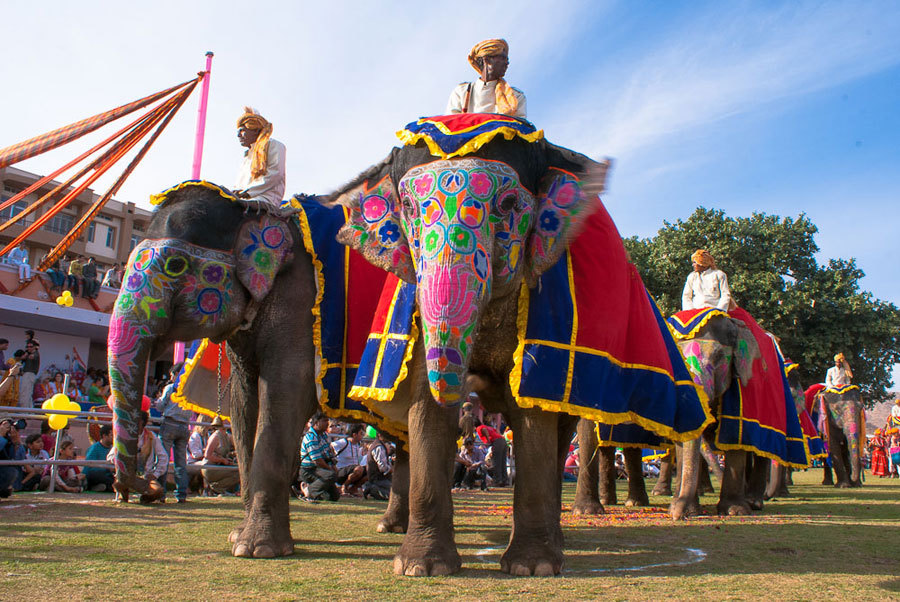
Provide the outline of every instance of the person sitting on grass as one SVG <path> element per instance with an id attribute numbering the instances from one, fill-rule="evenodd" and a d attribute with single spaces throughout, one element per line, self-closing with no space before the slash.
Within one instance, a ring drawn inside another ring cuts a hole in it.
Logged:
<path id="1" fill-rule="evenodd" d="M 28 435 L 25 441 L 26 451 L 25 460 L 49 460 L 50 456 L 44 448 L 44 442 L 42 436 L 36 432 Z M 22 490 L 32 490 L 40 486 L 41 478 L 47 465 L 45 464 L 32 464 L 35 471 L 34 483 L 28 483 L 32 488 Z"/>
<path id="2" fill-rule="evenodd" d="M 336 459 L 337 475 L 336 483 L 342 486 L 341 491 L 342 495 L 358 496 L 358 489 L 366 480 L 366 466 L 361 464 L 362 453 L 361 444 L 365 429 L 365 424 L 355 424 L 350 426 L 347 437 L 333 441 L 331 447 Z"/>
<path id="3" fill-rule="evenodd" d="M 209 425 L 213 432 L 209 438 L 204 453 L 206 466 L 202 471 L 202 475 L 208 486 L 209 493 L 216 495 L 235 495 L 240 483 L 239 471 L 228 468 L 220 468 L 216 466 L 233 466 L 237 463 L 234 458 L 234 446 L 230 435 L 225 428 L 223 419 L 217 415 Z"/>
<path id="4" fill-rule="evenodd" d="M 87 483 L 86 484 L 87 488 L 95 492 L 113 491 L 112 486 L 115 479 L 115 475 L 111 468 L 105 467 L 99 467 L 87 466 L 84 471 Z M 107 457 L 112 447 L 113 440 L 112 427 L 108 423 L 100 427 L 100 438 L 88 448 L 85 456 L 85 460 L 106 460 Z"/>
<path id="5" fill-rule="evenodd" d="M 71 493 L 80 493 L 83 489 L 85 476 L 76 465 L 58 465 L 55 482 L 55 490 L 58 490 Z M 74 443 L 70 440 L 65 440 L 60 445 L 60 450 L 58 456 L 59 460 L 74 460 L 76 456 Z M 44 469 L 40 485 L 40 489 L 45 490 L 49 489 L 52 470 L 52 466 L 47 465 Z"/>
<path id="6" fill-rule="evenodd" d="M 474 489 L 474 484 L 476 480 L 481 480 L 481 490 L 487 490 L 486 474 L 484 465 L 485 463 L 485 455 L 483 451 L 475 445 L 475 441 L 473 437 L 469 437 L 464 440 L 463 446 L 456 457 L 456 465 L 454 477 L 454 487 L 457 488 L 464 486 L 468 489 Z"/>
<path id="7" fill-rule="evenodd" d="M 308 501 L 320 501 L 327 496 L 330 501 L 337 501 L 340 497 L 340 493 L 336 487 L 337 473 L 333 456 L 326 432 L 329 425 L 329 419 L 323 412 L 317 412 L 312 418 L 310 427 L 304 437 L 300 452 L 300 477 L 302 498 Z"/>
<path id="8" fill-rule="evenodd" d="M 389 499 L 393 467 L 390 460 L 383 434 L 379 431 L 369 448 L 366 472 L 368 479 L 363 488 L 363 499 L 371 498 L 383 501 Z"/>
<path id="9" fill-rule="evenodd" d="M 15 460 L 15 450 L 13 442 L 13 436 L 11 432 L 16 430 L 11 419 L 5 417 L 0 423 L 0 460 L 8 461 Z M 0 466 L 0 498 L 5 498 L 10 496 L 13 491 L 13 486 L 17 479 L 21 477 L 22 469 L 18 466 L 10 466 Z"/>

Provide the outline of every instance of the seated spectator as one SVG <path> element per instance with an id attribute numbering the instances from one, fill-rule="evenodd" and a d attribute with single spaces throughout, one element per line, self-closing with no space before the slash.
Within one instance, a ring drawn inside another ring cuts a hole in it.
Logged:
<path id="1" fill-rule="evenodd" d="M 104 286 L 115 288 L 120 288 L 121 284 L 121 278 L 119 272 L 120 267 L 118 263 L 114 263 L 112 267 L 105 271 L 101 284 Z"/>
<path id="2" fill-rule="evenodd" d="M 361 464 L 362 454 L 361 443 L 366 426 L 362 424 L 353 424 L 350 428 L 347 437 L 333 441 L 331 445 L 332 451 L 336 459 L 337 477 L 336 483 L 342 486 L 341 493 L 345 495 L 358 496 L 358 487 L 364 483 L 366 476 L 366 466 Z"/>
<path id="3" fill-rule="evenodd" d="M 476 446 L 473 438 L 469 437 L 464 440 L 463 446 L 456 458 L 456 465 L 454 477 L 454 487 L 459 488 L 464 486 L 468 489 L 474 489 L 474 481 L 481 480 L 481 490 L 487 490 L 486 475 L 484 465 L 484 452 Z"/>
<path id="4" fill-rule="evenodd" d="M 50 292 L 53 294 L 60 294 L 66 283 L 66 273 L 61 269 L 59 260 L 58 259 L 49 266 L 45 272 L 51 282 Z M 44 255 L 41 260 L 42 264 L 48 256 Z"/>
<path id="5" fill-rule="evenodd" d="M 33 388 L 33 407 L 40 407 L 44 401 L 52 396 L 50 385 L 50 378 L 45 372 L 36 381 Z"/>
<path id="6" fill-rule="evenodd" d="M 44 443 L 41 435 L 36 433 L 27 436 L 25 441 L 26 451 L 25 460 L 49 460 L 50 456 L 44 448 Z M 46 464 L 36 464 L 32 465 L 35 470 L 35 480 L 34 487 L 39 487 L 44 470 L 49 466 Z"/>
<path id="7" fill-rule="evenodd" d="M 492 459 L 492 466 L 491 475 L 494 486 L 500 487 L 504 487 L 508 486 L 507 463 L 508 443 L 501 433 L 493 427 L 488 424 L 476 426 L 476 432 L 482 443 L 490 448 Z"/>
<path id="8" fill-rule="evenodd" d="M 80 493 L 83 489 L 85 476 L 76 465 L 58 465 L 57 470 L 55 484 L 55 489 L 58 490 L 71 493 Z M 74 460 L 76 456 L 74 444 L 71 440 L 61 442 L 58 456 L 59 460 Z M 41 490 L 48 490 L 52 472 L 52 467 L 48 464 L 44 469 L 40 485 Z"/>
<path id="9" fill-rule="evenodd" d="M 18 269 L 18 280 L 20 284 L 31 281 L 32 277 L 31 272 L 31 268 L 27 249 L 24 243 L 20 243 L 20 245 L 9 252 L 7 256 L 11 264 Z"/>
<path id="10" fill-rule="evenodd" d="M 90 490 L 96 492 L 113 491 L 112 485 L 115 479 L 115 475 L 112 469 L 107 467 L 97 467 L 89 466 L 84 469 L 86 477 L 86 487 Z M 108 423 L 100 427 L 100 439 L 92 444 L 88 449 L 85 455 L 85 460 L 106 460 L 112 447 L 113 439 L 112 427 Z"/>
<path id="11" fill-rule="evenodd" d="M 64 389 L 64 374 L 58 370 L 53 376 L 53 380 L 48 382 L 50 393 L 50 397 L 57 394 L 62 393 L 66 393 Z"/>
<path id="12" fill-rule="evenodd" d="M 11 419 L 5 418 L 0 421 L 0 460 L 10 461 L 15 459 L 15 449 L 12 432 L 16 430 Z M 13 486 L 17 479 L 21 479 L 22 471 L 20 466 L 4 466 L 0 465 L 0 498 L 5 498 L 10 496 L 13 491 Z"/>
<path id="13" fill-rule="evenodd" d="M 52 430 L 47 419 L 41 421 L 40 431 L 43 444 L 43 448 L 52 458 L 55 448 L 55 437 L 50 434 Z"/>
<path id="14" fill-rule="evenodd" d="M 19 472 L 13 483 L 13 491 L 32 490 L 38 486 L 40 479 L 40 474 L 33 465 L 27 465 L 18 466 Z M 19 420 L 10 430 L 8 436 L 12 446 L 13 456 L 12 460 L 21 461 L 26 460 L 27 453 L 26 448 L 21 439 L 21 430 L 26 427 L 25 420 Z"/>
<path id="15" fill-rule="evenodd" d="M 388 500 L 390 494 L 393 468 L 383 434 L 379 431 L 374 442 L 370 445 L 366 470 L 367 480 L 363 488 L 363 496 L 366 500 L 370 497 L 377 500 Z"/>
<path id="16" fill-rule="evenodd" d="M 88 403 L 96 405 L 102 405 L 106 403 L 106 399 L 109 395 L 109 387 L 103 381 L 101 377 L 95 375 L 85 393 Z"/>
<path id="17" fill-rule="evenodd" d="M 142 474 L 147 483 L 147 492 L 141 495 L 139 501 L 144 504 L 152 503 L 164 499 L 165 495 L 164 485 L 161 480 L 167 472 L 168 466 L 168 457 L 160 440 L 150 429 L 146 428 L 149 422 L 149 414 L 142 411 L 139 416 L 139 432 L 137 462 L 138 473 Z M 114 455 L 114 450 L 110 449 L 110 456 Z"/>
<path id="18" fill-rule="evenodd" d="M 71 291 L 74 296 L 78 296 L 83 277 L 83 264 L 79 257 L 75 257 L 69 262 L 68 273 L 66 284 L 66 288 Z"/>
<path id="19" fill-rule="evenodd" d="M 318 411 L 312 418 L 310 427 L 303 439 L 300 452 L 300 479 L 303 498 L 309 501 L 319 501 L 327 497 L 332 501 L 336 501 L 340 498 L 340 494 L 336 486 L 337 472 L 326 432 L 329 425 L 329 418 L 324 414 Z"/>
<path id="20" fill-rule="evenodd" d="M 91 299 L 96 297 L 99 292 L 99 288 L 100 284 L 97 279 L 97 266 L 94 257 L 90 257 L 82 268 L 82 276 L 83 282 L 82 293 L 82 297 Z"/>
<path id="21" fill-rule="evenodd" d="M 235 494 L 240 485 L 240 477 L 238 471 L 231 469 L 216 468 L 216 466 L 233 466 L 237 464 L 234 458 L 234 447 L 230 435 L 226 430 L 222 418 L 218 416 L 212 420 L 210 427 L 213 431 L 208 440 L 204 453 L 206 465 L 202 470 L 202 474 L 208 486 L 210 493 L 220 495 Z"/>
<path id="22" fill-rule="evenodd" d="M 188 441 L 186 453 L 187 469 L 189 481 L 189 490 L 199 493 L 204 491 L 202 472 L 201 473 L 204 457 L 204 453 L 207 442 L 207 426 L 203 424 L 197 424 L 193 428 Z M 198 415 L 197 421 L 202 421 Z"/>

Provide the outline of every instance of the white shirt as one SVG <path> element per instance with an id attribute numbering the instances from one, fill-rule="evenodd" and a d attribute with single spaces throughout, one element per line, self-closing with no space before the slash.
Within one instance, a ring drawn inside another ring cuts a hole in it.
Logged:
<path id="1" fill-rule="evenodd" d="M 239 171 L 234 190 L 246 192 L 251 200 L 270 203 L 278 207 L 284 199 L 285 184 L 286 146 L 280 142 L 270 138 L 268 143 L 267 168 L 267 174 L 254 179 L 251 175 L 252 158 L 248 149 L 245 153 Z"/>
<path id="2" fill-rule="evenodd" d="M 843 368 L 839 368 L 834 366 L 827 370 L 825 384 L 827 388 L 843 385 L 851 384 L 851 380 L 849 376 Z"/>
<path id="3" fill-rule="evenodd" d="M 189 437 L 186 454 L 187 464 L 193 464 L 203 460 L 206 442 L 203 436 L 199 432 L 193 431 Z"/>
<path id="4" fill-rule="evenodd" d="M 446 114 L 467 112 L 472 113 L 496 113 L 496 89 L 497 81 L 485 82 L 479 78 L 475 82 L 459 84 L 451 94 L 447 105 Z M 526 99 L 524 93 L 513 87 L 513 93 L 517 100 L 517 108 L 513 116 L 527 119 L 526 108 Z M 471 84 L 472 90 L 469 98 L 468 111 L 464 106 L 467 90 Z"/>
<path id="5" fill-rule="evenodd" d="M 354 443 L 349 437 L 342 439 L 331 442 L 331 447 L 336 459 L 336 468 L 341 469 L 350 466 L 356 466 L 360 464 L 361 454 L 360 444 Z"/>
<path id="6" fill-rule="evenodd" d="M 732 300 L 731 293 L 728 283 L 726 274 L 720 270 L 710 268 L 702 272 L 693 272 L 687 277 L 682 297 L 682 310 L 700 309 L 708 307 L 713 307 L 727 312 Z"/>

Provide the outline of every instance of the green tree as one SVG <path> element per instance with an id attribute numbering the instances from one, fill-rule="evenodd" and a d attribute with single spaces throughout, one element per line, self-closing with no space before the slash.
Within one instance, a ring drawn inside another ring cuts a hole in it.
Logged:
<path id="1" fill-rule="evenodd" d="M 892 366 L 900 361 L 900 310 L 893 304 L 876 299 L 868 292 L 860 289 L 859 280 L 865 275 L 853 260 L 833 259 L 820 266 L 813 255 L 819 250 L 814 239 L 817 228 L 804 214 L 796 218 L 755 213 L 750 217 L 729 218 L 723 211 L 699 207 L 687 220 L 664 224 L 655 237 L 644 239 L 633 237 L 624 241 L 631 258 L 664 314 L 669 315 L 681 309 L 681 294 L 685 280 L 691 269 L 690 256 L 696 249 L 705 248 L 714 256 L 718 267 L 727 273 L 735 301 L 750 312 L 761 326 L 778 336 L 783 352 L 800 366 L 802 380 L 807 385 L 824 380 L 825 371 L 833 365 L 833 354 L 844 351 L 854 373 L 854 382 L 859 384 L 868 405 L 891 398 L 889 392 Z"/>

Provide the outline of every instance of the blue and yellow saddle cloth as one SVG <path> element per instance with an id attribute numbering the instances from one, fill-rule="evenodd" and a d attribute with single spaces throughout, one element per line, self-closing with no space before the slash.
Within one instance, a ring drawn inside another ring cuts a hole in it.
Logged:
<path id="1" fill-rule="evenodd" d="M 824 444 L 812 418 L 805 408 L 805 400 L 804 391 L 800 388 L 791 390 L 793 395 L 798 416 L 810 456 L 810 460 L 825 457 L 827 454 Z M 779 356 L 783 358 L 784 368 L 784 375 L 790 381 L 790 374 L 799 368 L 799 365 L 790 360 L 782 357 L 779 349 Z"/>
<path id="2" fill-rule="evenodd" d="M 499 114 L 475 113 L 463 113 L 422 118 L 410 123 L 397 133 L 398 138 L 406 145 L 413 145 L 422 140 L 428 147 L 432 155 L 445 159 L 464 155 L 473 152 L 499 135 L 509 140 L 518 137 L 528 142 L 535 142 L 543 137 L 543 130 L 538 130 L 529 122 L 523 119 Z"/>
<path id="3" fill-rule="evenodd" d="M 717 316 L 728 316 L 727 312 L 712 307 L 702 308 L 703 309 L 689 310 L 679 312 L 668 319 L 668 323 L 672 333 L 676 340 L 692 338 L 706 325 L 709 320 Z"/>
<path id="4" fill-rule="evenodd" d="M 680 352 L 632 264 L 627 262 L 621 239 L 604 208 L 590 217 L 585 229 L 557 265 L 542 276 L 541 285 L 532 290 L 523 286 L 519 300 L 519 343 L 509 381 L 514 396 L 521 407 L 538 407 L 612 424 L 630 422 L 657 436 L 656 441 L 643 447 L 662 446 L 661 436 L 681 441 L 696 437 L 712 419 L 701 389 L 694 384 Z M 374 353 L 375 343 L 370 335 L 371 345 L 363 356 L 352 396 L 385 401 L 391 398 L 397 382 L 402 379 L 396 364 L 384 361 L 384 354 Z M 394 315 L 412 315 L 415 302 L 414 294 L 396 295 L 393 304 Z M 406 341 L 414 326 L 411 321 L 391 325 L 390 335 Z M 392 358 L 408 352 L 399 345 Z"/>
<path id="5" fill-rule="evenodd" d="M 849 392 L 853 390 L 859 390 L 859 386 L 852 384 L 847 384 L 845 385 L 837 385 L 830 387 L 825 388 L 822 392 L 824 393 L 841 394 L 841 395 Z"/>

